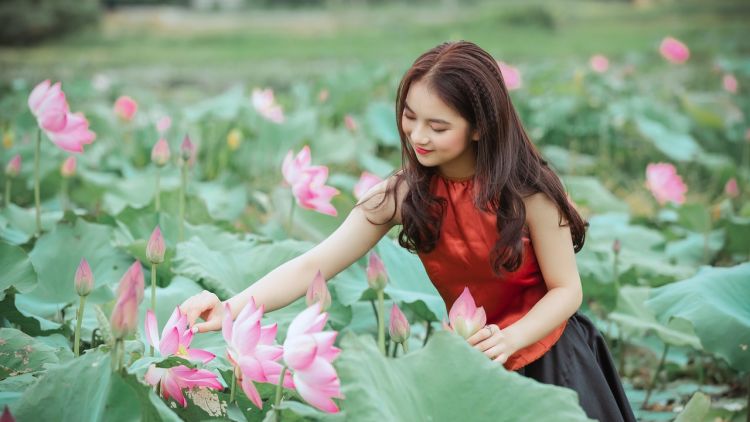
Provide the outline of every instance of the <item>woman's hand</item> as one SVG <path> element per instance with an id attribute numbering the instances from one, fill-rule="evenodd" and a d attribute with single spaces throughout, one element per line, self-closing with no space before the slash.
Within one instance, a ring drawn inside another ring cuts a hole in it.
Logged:
<path id="1" fill-rule="evenodd" d="M 200 293 L 189 298 L 182 303 L 179 307 L 182 313 L 187 315 L 188 323 L 194 333 L 221 330 L 224 313 L 224 305 L 214 293 L 205 290 Z M 195 323 L 198 317 L 206 322 L 195 324 Z"/>
<path id="2" fill-rule="evenodd" d="M 506 362 L 510 356 L 514 354 L 518 349 L 515 340 L 510 334 L 509 330 L 502 330 L 495 324 L 489 324 L 475 333 L 467 339 L 470 345 L 482 352 L 491 359 L 502 364 Z"/>

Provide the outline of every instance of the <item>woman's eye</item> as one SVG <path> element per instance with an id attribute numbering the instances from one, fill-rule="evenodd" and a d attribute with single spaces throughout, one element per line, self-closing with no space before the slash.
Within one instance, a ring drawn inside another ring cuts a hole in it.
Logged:
<path id="1" fill-rule="evenodd" d="M 439 133 L 445 132 L 448 129 L 444 129 L 442 128 L 440 129 L 433 129 L 434 132 Z"/>
<path id="2" fill-rule="evenodd" d="M 414 120 L 414 117 L 412 116 L 410 116 L 406 114 L 404 114 L 404 117 L 409 120 Z"/>

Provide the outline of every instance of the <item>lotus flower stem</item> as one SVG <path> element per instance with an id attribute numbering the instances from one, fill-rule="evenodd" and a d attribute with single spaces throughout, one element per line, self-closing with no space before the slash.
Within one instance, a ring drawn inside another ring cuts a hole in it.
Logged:
<path id="1" fill-rule="evenodd" d="M 405 341 L 401 343 L 401 344 L 403 351 L 404 354 L 408 353 L 408 341 Z"/>
<path id="2" fill-rule="evenodd" d="M 156 276 L 157 264 L 153 263 L 151 265 L 151 308 L 155 315 L 156 312 Z M 154 357 L 154 347 L 152 344 L 150 347 L 150 356 Z"/>
<path id="3" fill-rule="evenodd" d="M 394 358 L 396 357 L 398 348 L 398 343 L 393 342 L 393 349 L 391 353 L 391 357 Z"/>
<path id="4" fill-rule="evenodd" d="M 670 346 L 669 343 L 665 343 L 662 355 L 659 363 L 653 375 L 648 387 L 645 398 L 641 407 L 641 409 L 647 409 L 649 399 L 656 381 L 656 379 L 661 370 L 663 366 Z"/>
<path id="5" fill-rule="evenodd" d="M 378 297 L 378 344 L 380 352 L 385 356 L 387 356 L 385 349 L 385 332 L 384 309 L 384 291 L 381 289 L 377 291 Z"/>
<path id="6" fill-rule="evenodd" d="M 432 326 L 431 321 L 426 321 L 426 333 L 425 338 L 423 342 L 423 347 L 427 345 L 426 344 L 432 332 Z"/>
<path id="7" fill-rule="evenodd" d="M 230 390 L 230 394 L 229 403 L 230 403 L 234 402 L 235 398 L 235 394 L 237 377 L 237 370 L 235 367 L 233 370 L 232 381 Z"/>
<path id="8" fill-rule="evenodd" d="M 64 212 L 68 210 L 68 182 L 67 178 L 63 177 L 61 181 L 61 203 L 63 211 Z"/>
<path id="9" fill-rule="evenodd" d="M 40 171 L 41 135 L 41 129 L 38 130 L 36 142 L 34 160 L 34 178 L 35 176 L 34 185 L 35 204 L 36 216 L 36 236 L 38 237 L 41 233 L 41 219 L 40 190 Z"/>
<path id="10" fill-rule="evenodd" d="M 4 198 L 4 203 L 5 207 L 8 207 L 11 202 L 11 179 L 10 177 L 6 179 L 5 193 Z"/>
<path id="11" fill-rule="evenodd" d="M 76 327 L 75 331 L 74 344 L 74 353 L 76 357 L 80 355 L 80 336 L 82 324 L 82 319 L 83 315 L 86 296 L 79 296 L 80 300 L 79 301 L 79 306 L 77 312 Z"/>
<path id="12" fill-rule="evenodd" d="M 279 382 L 276 389 L 274 404 L 274 410 L 276 414 L 276 420 L 281 422 L 281 410 L 279 407 L 282 397 L 283 383 L 287 367 L 285 364 L 282 368 L 279 378 Z"/>
<path id="13" fill-rule="evenodd" d="M 155 183 L 156 188 L 155 191 L 155 208 L 157 213 L 160 212 L 160 175 L 161 171 L 158 167 L 157 169 Z"/>
<path id="14" fill-rule="evenodd" d="M 181 168 L 181 183 L 179 205 L 179 230 L 178 241 L 181 242 L 184 240 L 184 231 L 185 209 L 185 203 L 187 183 L 187 163 L 183 163 L 183 165 Z"/>

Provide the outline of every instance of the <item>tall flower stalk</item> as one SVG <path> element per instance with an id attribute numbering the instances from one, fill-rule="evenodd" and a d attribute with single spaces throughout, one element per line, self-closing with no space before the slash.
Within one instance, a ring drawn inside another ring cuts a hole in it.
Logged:
<path id="1" fill-rule="evenodd" d="M 80 335 L 82 324 L 83 315 L 86 298 L 93 289 L 94 283 L 93 275 L 89 265 L 84 257 L 80 262 L 75 274 L 74 283 L 76 291 L 79 296 L 79 306 L 76 315 L 76 323 L 74 343 L 74 352 L 75 356 L 79 356 L 80 346 Z"/>
<path id="2" fill-rule="evenodd" d="M 160 212 L 160 188 L 161 168 L 165 166 L 169 162 L 170 156 L 170 151 L 168 143 L 164 138 L 160 138 L 152 149 L 151 156 L 151 160 L 157 167 L 155 182 L 156 189 L 155 190 L 155 208 L 157 213 Z"/>
<path id="3" fill-rule="evenodd" d="M 146 254 L 147 258 L 151 264 L 151 309 L 155 314 L 157 305 L 156 298 L 156 284 L 157 266 L 164 261 L 165 249 L 165 243 L 161 232 L 159 226 L 157 226 L 152 233 L 148 242 L 146 250 Z M 154 356 L 154 346 L 152 345 L 150 349 L 150 355 Z"/>
<path id="4" fill-rule="evenodd" d="M 377 253 L 373 251 L 370 255 L 367 270 L 367 279 L 369 287 L 377 293 L 377 308 L 376 312 L 378 328 L 378 346 L 381 353 L 387 357 L 385 346 L 385 321 L 384 290 L 387 284 L 388 278 L 383 262 Z"/>
<path id="5" fill-rule="evenodd" d="M 40 192 L 40 161 L 41 139 L 41 128 L 37 133 L 37 137 L 35 145 L 34 162 L 34 187 L 35 209 L 35 215 L 36 229 L 35 236 L 38 237 L 41 233 L 41 215 Z"/>
<path id="6" fill-rule="evenodd" d="M 5 192 L 4 199 L 4 204 L 7 208 L 11 202 L 12 180 L 20 174 L 22 160 L 20 155 L 15 155 L 8 163 L 5 170 L 6 180 Z"/>
<path id="7" fill-rule="evenodd" d="M 65 160 L 61 166 L 60 171 L 62 177 L 61 186 L 61 199 L 63 211 L 67 211 L 70 202 L 69 197 L 69 180 L 75 175 L 76 169 L 76 160 L 75 156 L 70 156 Z"/>
<path id="8" fill-rule="evenodd" d="M 186 194 L 188 179 L 188 170 L 195 160 L 195 148 L 188 135 L 186 135 L 181 146 L 181 183 L 179 203 L 179 228 L 178 241 L 181 242 L 184 240 L 184 230 L 185 210 Z"/>

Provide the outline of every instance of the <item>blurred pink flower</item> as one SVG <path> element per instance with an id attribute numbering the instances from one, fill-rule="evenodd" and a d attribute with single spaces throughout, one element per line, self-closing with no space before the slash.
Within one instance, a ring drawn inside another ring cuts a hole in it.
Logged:
<path id="1" fill-rule="evenodd" d="M 304 170 L 310 167 L 311 159 L 311 154 L 309 146 L 305 145 L 298 154 L 294 156 L 293 150 L 289 150 L 282 163 L 282 174 L 286 183 L 290 186 L 294 185 L 299 181 Z"/>
<path id="2" fill-rule="evenodd" d="M 146 251 L 146 255 L 148 260 L 153 264 L 160 264 L 164 262 L 165 248 L 165 243 L 159 226 L 157 225 L 153 231 L 151 235 L 147 244 Z"/>
<path id="3" fill-rule="evenodd" d="M 62 164 L 60 170 L 62 176 L 68 178 L 74 176 L 76 171 L 76 166 L 77 162 L 75 156 L 69 156 Z"/>
<path id="4" fill-rule="evenodd" d="M 76 270 L 74 280 L 74 284 L 76 291 L 79 296 L 87 296 L 93 290 L 94 284 L 94 280 L 92 272 L 88 263 L 86 259 L 82 258 Z"/>
<path id="5" fill-rule="evenodd" d="M 366 171 L 361 174 L 359 181 L 355 184 L 354 188 L 353 193 L 356 199 L 359 200 L 374 186 L 381 182 L 383 180 L 377 176 Z"/>
<path id="6" fill-rule="evenodd" d="M 63 130 L 56 132 L 46 132 L 52 142 L 62 149 L 71 152 L 83 152 L 83 146 L 92 143 L 96 137 L 95 133 L 89 130 L 89 123 L 82 113 L 73 113 L 67 115 L 67 124 Z"/>
<path id="7" fill-rule="evenodd" d="M 321 302 L 322 310 L 324 311 L 330 307 L 332 301 L 330 292 L 327 286 L 326 281 L 321 272 L 319 269 L 307 290 L 306 297 L 306 304 L 309 306 L 317 302 Z"/>
<path id="8" fill-rule="evenodd" d="M 607 71 L 609 67 L 609 62 L 606 56 L 600 54 L 596 54 L 591 57 L 589 62 L 590 66 L 595 72 L 599 73 L 603 73 Z"/>
<path id="9" fill-rule="evenodd" d="M 187 359 L 196 360 L 206 363 L 215 358 L 214 354 L 205 350 L 189 348 L 194 334 L 188 327 L 187 315 L 182 313 L 179 307 L 176 307 L 163 329 L 160 338 L 158 334 L 158 326 L 156 317 L 154 313 L 150 308 L 147 312 L 145 323 L 145 330 L 147 343 L 160 351 L 159 352 L 163 358 L 173 355 Z"/>
<path id="10" fill-rule="evenodd" d="M 367 281 L 370 288 L 374 290 L 382 290 L 386 287 L 388 280 L 388 275 L 383 262 L 377 253 L 373 250 L 370 254 L 366 271 Z"/>
<path id="11" fill-rule="evenodd" d="M 659 49 L 662 56 L 671 63 L 681 64 L 687 61 L 690 55 L 688 47 L 680 41 L 672 37 L 665 37 L 662 41 Z"/>
<path id="12" fill-rule="evenodd" d="M 110 324 L 113 337 L 117 339 L 121 339 L 134 332 L 135 333 L 138 316 L 137 312 L 139 303 L 140 303 L 137 283 L 125 277 L 121 281 L 118 290 L 117 301 L 110 317 Z M 140 295 L 142 295 L 142 286 Z"/>
<path id="13" fill-rule="evenodd" d="M 726 195 L 731 198 L 735 198 L 739 196 L 739 191 L 738 184 L 736 178 L 732 178 L 727 181 L 727 182 L 724 189 Z"/>
<path id="14" fill-rule="evenodd" d="M 7 163 L 5 170 L 5 174 L 9 177 L 16 177 L 20 174 L 22 161 L 21 155 L 17 154 Z"/>
<path id="15" fill-rule="evenodd" d="M 677 204 L 681 204 L 685 202 L 685 195 L 687 188 L 682 179 L 677 173 L 675 168 L 672 164 L 666 163 L 650 163 L 646 169 L 646 186 L 651 192 L 659 204 L 663 205 L 668 201 Z"/>
<path id="16" fill-rule="evenodd" d="M 180 156 L 184 162 L 191 166 L 195 163 L 196 155 L 196 149 L 189 136 L 186 134 L 180 147 Z"/>
<path id="17" fill-rule="evenodd" d="M 70 113 L 66 99 L 59 82 L 50 86 L 50 80 L 45 80 L 36 86 L 32 91 L 28 99 L 28 106 L 37 119 L 39 127 L 47 134 L 48 138 L 60 148 L 70 152 L 83 152 L 83 145 L 90 144 L 94 140 L 96 135 L 90 130 L 88 120 L 80 113 Z"/>
<path id="18" fill-rule="evenodd" d="M 517 89 L 522 86 L 522 81 L 520 71 L 515 67 L 507 64 L 501 61 L 496 61 L 499 67 L 506 87 L 509 91 Z"/>
<path id="19" fill-rule="evenodd" d="M 346 114 L 344 118 L 344 122 L 346 127 L 349 131 L 353 133 L 357 131 L 358 127 L 357 121 L 354 118 L 354 117 L 349 114 Z"/>
<path id="20" fill-rule="evenodd" d="M 169 162 L 170 156 L 170 150 L 169 145 L 164 138 L 160 138 L 154 145 L 151 152 L 151 159 L 153 163 L 160 167 L 165 165 Z"/>
<path id="21" fill-rule="evenodd" d="M 406 341 L 410 334 L 410 325 L 406 317 L 394 301 L 391 311 L 389 325 L 389 333 L 392 340 L 397 343 L 402 343 Z"/>
<path id="22" fill-rule="evenodd" d="M 118 297 L 123 295 L 126 290 L 134 285 L 135 289 L 138 305 L 143 299 L 145 282 L 140 261 L 136 260 L 128 269 L 119 282 L 117 292 Z"/>
<path id="23" fill-rule="evenodd" d="M 318 98 L 319 102 L 326 102 L 329 97 L 329 91 L 326 89 L 322 89 L 318 94 Z"/>
<path id="24" fill-rule="evenodd" d="M 277 384 L 283 366 L 276 361 L 282 356 L 283 351 L 280 346 L 274 344 L 277 331 L 277 323 L 261 326 L 261 321 L 264 311 L 264 306 L 257 308 L 253 296 L 249 301 L 238 315 L 236 320 L 232 320 L 231 308 L 228 303 L 224 304 L 225 309 L 222 327 L 222 334 L 227 344 L 227 358 L 239 374 L 239 380 L 242 388 L 249 399 L 259 408 L 263 408 L 261 398 L 253 382 L 272 383 Z M 294 384 L 290 375 L 285 373 L 284 384 L 287 388 L 294 388 Z"/>
<path id="25" fill-rule="evenodd" d="M 736 94 L 738 89 L 738 82 L 736 78 L 733 74 L 725 74 L 722 79 L 723 88 L 729 93 Z"/>
<path id="26" fill-rule="evenodd" d="M 283 347 L 284 362 L 293 372 L 294 387 L 303 399 L 318 409 L 331 413 L 337 413 L 339 409 L 331 398 L 343 398 L 340 389 L 340 382 L 335 369 L 331 363 L 340 354 L 340 349 L 333 346 L 337 333 L 336 331 L 322 331 L 327 319 L 327 313 L 321 311 L 320 303 L 316 302 L 294 318 L 289 327 Z"/>
<path id="27" fill-rule="evenodd" d="M 157 132 L 161 135 L 162 135 L 167 131 L 168 131 L 172 124 L 172 119 L 168 116 L 163 116 L 157 121 L 156 126 Z"/>
<path id="28" fill-rule="evenodd" d="M 328 168 L 325 166 L 313 166 L 304 170 L 300 178 L 292 187 L 292 191 L 298 204 L 303 208 L 313 210 L 328 215 L 337 216 L 337 211 L 330 201 L 334 196 L 339 194 L 339 191 L 335 188 L 325 185 L 328 175 Z"/>
<path id="29" fill-rule="evenodd" d="M 463 337 L 468 338 L 480 329 L 484 327 L 486 323 L 486 314 L 483 307 L 476 307 L 475 301 L 468 288 L 469 287 L 465 287 L 462 293 L 453 304 L 449 312 L 449 325 L 444 322 L 443 327 L 448 330 L 452 330 Z"/>
<path id="30" fill-rule="evenodd" d="M 117 116 L 121 119 L 125 121 L 131 121 L 134 117 L 138 108 L 138 104 L 135 100 L 128 96 L 121 96 L 114 102 L 114 111 Z"/>
<path id="31" fill-rule="evenodd" d="M 266 119 L 275 123 L 282 123 L 284 119 L 283 111 L 280 105 L 276 103 L 273 90 L 269 88 L 262 90 L 257 88 L 252 91 L 251 99 L 253 106 L 258 113 Z"/>
<path id="32" fill-rule="evenodd" d="M 223 389 L 222 385 L 215 374 L 207 370 L 201 369 L 192 369 L 182 365 L 169 368 L 158 368 L 153 364 L 149 366 L 145 376 L 145 380 L 149 385 L 156 386 L 161 384 L 161 395 L 167 400 L 171 398 L 178 402 L 182 407 L 187 407 L 187 402 L 182 392 L 184 388 L 204 387 L 217 390 Z"/>

